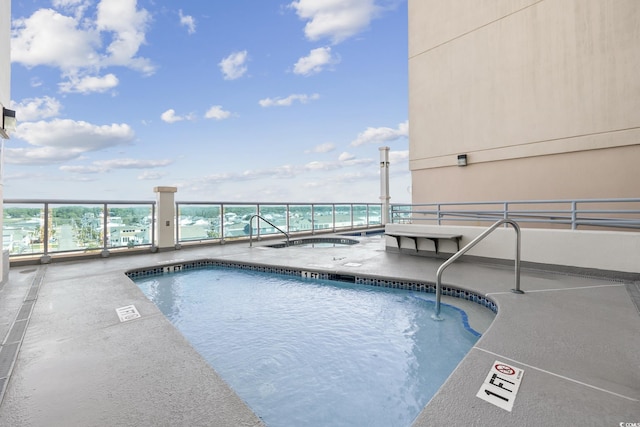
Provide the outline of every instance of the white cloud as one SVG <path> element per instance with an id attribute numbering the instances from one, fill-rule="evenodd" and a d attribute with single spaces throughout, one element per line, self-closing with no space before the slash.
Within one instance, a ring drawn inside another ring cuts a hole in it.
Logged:
<path id="1" fill-rule="evenodd" d="M 80 19 L 84 15 L 86 11 L 91 5 L 91 0 L 53 0 L 52 3 L 53 7 L 67 11 L 73 13 L 76 19 Z"/>
<path id="2" fill-rule="evenodd" d="M 346 152 L 342 152 L 338 158 L 338 159 L 340 162 L 344 162 L 355 159 L 355 157 L 353 154 Z"/>
<path id="3" fill-rule="evenodd" d="M 69 81 L 60 83 L 59 85 L 61 93 L 81 93 L 85 94 L 93 92 L 103 93 L 115 87 L 119 84 L 119 80 L 115 75 L 110 73 L 102 77 L 98 77 L 90 76 L 79 78 L 75 76 L 70 76 Z"/>
<path id="4" fill-rule="evenodd" d="M 86 1 L 64 0 L 56 0 L 52 5 L 75 15 L 69 16 L 52 9 L 38 9 L 29 17 L 14 20 L 11 38 L 12 52 L 12 61 L 28 67 L 43 65 L 60 69 L 62 75 L 72 81 L 82 81 L 88 76 L 94 75 L 102 68 L 110 66 L 122 66 L 139 71 L 147 75 L 154 72 L 154 67 L 148 59 L 137 56 L 139 48 L 145 41 L 145 32 L 151 20 L 150 14 L 145 9 L 137 9 L 136 0 L 101 0 L 97 6 L 97 12 L 95 16 L 86 12 L 90 3 Z M 101 83 L 111 84 L 114 80 L 110 77 Z M 104 48 L 103 40 L 108 42 Z"/>
<path id="5" fill-rule="evenodd" d="M 317 145 L 310 150 L 306 150 L 305 153 L 325 153 L 333 151 L 336 147 L 335 144 L 331 143 L 325 143 Z"/>
<path id="6" fill-rule="evenodd" d="M 311 50 L 308 56 L 302 57 L 295 63 L 293 73 L 307 76 L 321 72 L 325 66 L 335 64 L 339 62 L 339 58 L 332 56 L 330 47 L 324 47 Z"/>
<path id="7" fill-rule="evenodd" d="M 133 141 L 134 132 L 127 124 L 97 125 L 81 121 L 55 119 L 50 121 L 27 122 L 19 125 L 14 136 L 27 142 L 34 147 L 20 148 L 6 148 L 6 163 L 23 164 L 45 164 L 79 158 L 83 153 L 97 151 L 116 146 L 129 144 Z"/>
<path id="8" fill-rule="evenodd" d="M 180 24 L 183 26 L 187 27 L 187 30 L 189 34 L 194 34 L 195 32 L 195 26 L 196 28 L 195 20 L 192 16 L 188 15 L 183 15 L 183 11 L 181 9 L 179 10 Z"/>
<path id="9" fill-rule="evenodd" d="M 340 167 L 338 164 L 331 162 L 327 162 L 314 161 L 307 163 L 304 167 L 306 170 L 311 171 L 323 171 L 332 170 L 336 169 Z"/>
<path id="10" fill-rule="evenodd" d="M 290 3 L 289 7 L 293 8 L 300 19 L 307 21 L 304 31 L 306 36 L 309 40 L 315 41 L 326 37 L 336 44 L 366 29 L 380 11 L 374 0 L 300 0 Z"/>
<path id="11" fill-rule="evenodd" d="M 220 61 L 219 66 L 223 74 L 225 80 L 232 80 L 237 79 L 241 77 L 247 72 L 247 68 L 246 64 L 248 57 L 248 53 L 245 49 L 244 51 L 235 52 Z"/>
<path id="12" fill-rule="evenodd" d="M 26 122 L 55 117 L 59 115 L 62 107 L 60 103 L 57 99 L 47 96 L 40 98 L 28 98 L 23 100 L 19 103 L 12 104 L 12 105 L 16 111 L 16 116 L 19 122 Z"/>
<path id="13" fill-rule="evenodd" d="M 99 66 L 100 58 L 97 50 L 100 45 L 100 33 L 93 28 L 80 28 L 81 23 L 75 18 L 63 15 L 51 9 L 39 9 L 28 18 L 14 20 L 11 43 L 12 50 L 11 54 L 13 62 L 20 63 L 28 67 L 43 65 L 59 68 L 65 72 L 82 68 Z"/>
<path id="14" fill-rule="evenodd" d="M 402 163 L 408 160 L 409 158 L 409 152 L 408 150 L 398 151 L 391 151 L 390 149 L 389 156 L 389 162 L 392 164 Z"/>
<path id="15" fill-rule="evenodd" d="M 105 65 L 117 65 L 130 67 L 146 74 L 153 74 L 154 68 L 147 59 L 135 56 L 141 45 L 145 43 L 145 32 L 151 20 L 151 15 L 144 9 L 137 10 L 137 0 L 101 0 L 98 6 L 98 13 L 96 23 L 98 31 L 111 33 L 111 42 L 106 49 L 109 54 L 105 60 Z"/>
<path id="16" fill-rule="evenodd" d="M 161 114 L 161 118 L 164 122 L 169 123 L 171 124 L 180 121 L 187 120 L 191 121 L 196 119 L 194 114 L 180 115 L 182 116 L 176 115 L 175 109 L 170 109 L 168 110 L 167 110 Z"/>
<path id="17" fill-rule="evenodd" d="M 266 98 L 259 101 L 259 105 L 263 107 L 284 106 L 291 106 L 295 100 L 304 104 L 310 101 L 319 99 L 320 95 L 318 94 L 307 95 L 305 94 L 292 94 L 285 98 Z"/>
<path id="18" fill-rule="evenodd" d="M 128 158 L 119 158 L 121 159 L 116 159 L 97 161 L 92 162 L 92 164 L 87 166 L 77 165 L 64 165 L 59 168 L 62 171 L 74 173 L 85 174 L 103 173 L 118 169 L 149 169 L 168 166 L 174 162 L 171 160 L 140 160 Z"/>
<path id="19" fill-rule="evenodd" d="M 139 180 L 157 180 L 162 178 L 167 175 L 167 174 L 163 172 L 153 171 L 145 171 L 136 178 Z"/>
<path id="20" fill-rule="evenodd" d="M 210 119 L 222 120 L 225 119 L 229 118 L 231 116 L 231 112 L 223 110 L 222 106 L 218 105 L 215 105 L 210 108 L 205 114 L 205 118 Z"/>
<path id="21" fill-rule="evenodd" d="M 370 128 L 372 127 L 367 128 L 364 132 L 361 132 L 355 140 L 351 142 L 351 146 L 357 146 L 370 143 L 384 143 L 408 137 L 408 121 L 399 124 L 397 129 L 393 129 L 388 127 Z"/>

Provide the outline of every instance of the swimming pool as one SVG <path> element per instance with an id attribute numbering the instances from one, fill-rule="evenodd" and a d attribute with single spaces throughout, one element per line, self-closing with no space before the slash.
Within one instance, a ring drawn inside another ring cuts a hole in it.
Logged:
<path id="1" fill-rule="evenodd" d="M 451 306 L 443 307 L 442 314 L 450 321 L 434 322 L 430 317 L 433 311 L 433 295 L 332 281 L 297 277 L 220 267 L 209 267 L 173 273 L 133 278 L 138 285 L 222 377 L 269 427 L 302 425 L 309 426 L 408 426 L 480 336 L 465 324 L 464 313 Z"/>

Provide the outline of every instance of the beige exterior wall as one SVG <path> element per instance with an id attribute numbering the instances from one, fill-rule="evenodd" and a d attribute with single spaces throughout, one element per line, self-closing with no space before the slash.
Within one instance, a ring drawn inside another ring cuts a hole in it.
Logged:
<path id="1" fill-rule="evenodd" d="M 0 114 L 2 113 L 1 108 L 2 106 L 9 108 L 10 98 L 10 73 L 11 69 L 10 62 L 10 35 L 11 13 L 11 0 L 0 0 Z M 9 265 L 7 261 L 9 256 L 0 255 L 0 283 L 8 278 Z M 0 229 L 2 229 L 3 223 L 3 185 L 2 176 L 4 165 L 0 162 Z M 0 116 L 0 128 L 2 125 L 2 119 Z M 2 245 L 2 238 L 0 235 L 0 245 Z M 2 159 L 1 153 L 0 159 Z"/>
<path id="2" fill-rule="evenodd" d="M 10 27 L 11 23 L 10 19 L 11 15 L 11 0 L 0 0 L 0 104 L 5 107 L 9 108 L 10 94 Z"/>
<path id="3" fill-rule="evenodd" d="M 640 1 L 636 0 L 409 0 L 409 88 L 410 162 L 413 184 L 413 203 L 458 201 L 578 198 L 640 197 Z M 468 167 L 457 167 L 457 154 L 468 154 Z"/>

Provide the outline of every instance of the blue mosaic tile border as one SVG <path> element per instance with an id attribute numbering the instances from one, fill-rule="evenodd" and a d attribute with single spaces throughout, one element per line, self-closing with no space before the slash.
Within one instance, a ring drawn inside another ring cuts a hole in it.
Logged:
<path id="1" fill-rule="evenodd" d="M 306 277 L 315 279 L 349 281 L 356 284 L 428 293 L 436 293 L 436 287 L 433 283 L 406 281 L 394 279 L 339 275 L 320 271 L 309 271 L 292 268 L 258 265 L 217 260 L 197 260 L 189 262 L 137 269 L 124 272 L 128 277 L 132 279 L 172 273 L 182 271 L 210 267 L 221 267 L 262 272 L 285 275 Z M 497 305 L 491 298 L 468 291 L 449 286 L 442 286 L 442 295 L 464 299 L 482 305 L 495 313 L 499 312 Z"/>

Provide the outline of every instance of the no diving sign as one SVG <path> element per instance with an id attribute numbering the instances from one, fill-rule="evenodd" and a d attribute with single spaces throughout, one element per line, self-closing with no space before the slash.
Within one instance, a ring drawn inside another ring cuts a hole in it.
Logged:
<path id="1" fill-rule="evenodd" d="M 524 371 L 503 362 L 495 361 L 490 371 L 476 396 L 505 410 L 511 412 L 523 375 Z"/>

